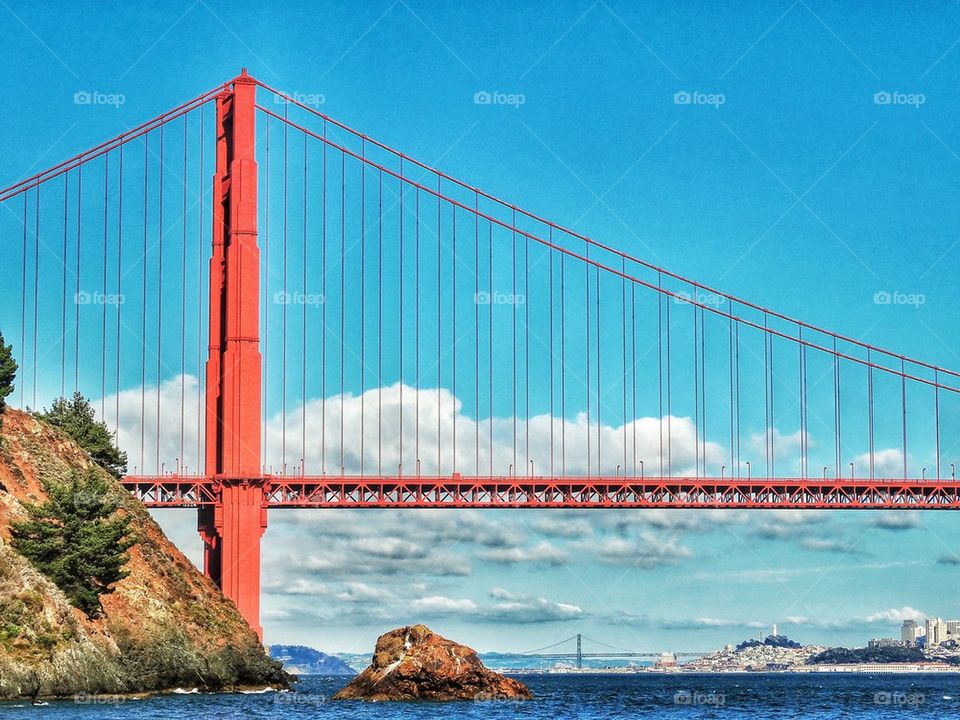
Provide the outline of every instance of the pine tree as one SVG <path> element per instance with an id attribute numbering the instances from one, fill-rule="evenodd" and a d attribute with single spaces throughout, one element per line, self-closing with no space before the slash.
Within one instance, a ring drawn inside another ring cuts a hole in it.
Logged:
<path id="1" fill-rule="evenodd" d="M 0 414 L 2 414 L 6 408 L 6 397 L 10 395 L 14 389 L 14 382 L 18 368 L 18 365 L 13 356 L 13 346 L 5 344 L 2 332 L 0 332 Z M 2 417 L 0 417 L 0 426 L 2 426 Z"/>
<path id="2" fill-rule="evenodd" d="M 90 617 L 94 617 L 101 612 L 100 596 L 112 592 L 112 586 L 129 574 L 122 568 L 128 559 L 127 551 L 132 545 L 129 516 L 118 513 L 121 500 L 95 468 L 84 472 L 74 471 L 66 481 L 50 487 L 48 500 L 41 504 L 26 504 L 30 519 L 11 524 L 13 548 L 27 559 L 62 590 L 72 604 Z"/>
<path id="3" fill-rule="evenodd" d="M 63 430 L 91 455 L 96 462 L 116 477 L 121 477 L 127 470 L 127 455 L 114 445 L 111 434 L 104 421 L 96 421 L 93 406 L 81 393 L 75 392 L 70 400 L 62 397 L 55 400 L 50 410 L 37 413 L 38 417 Z"/>

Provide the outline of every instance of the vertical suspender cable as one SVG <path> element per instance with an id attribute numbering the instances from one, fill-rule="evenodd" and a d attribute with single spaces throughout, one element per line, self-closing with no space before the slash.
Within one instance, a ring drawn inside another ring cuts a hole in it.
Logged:
<path id="1" fill-rule="evenodd" d="M 109 185 L 109 153 L 104 155 L 103 218 L 102 253 L 102 289 L 103 299 L 101 311 L 101 397 L 100 420 L 105 421 L 105 410 L 106 352 L 107 297 L 108 257 L 107 243 L 108 239 Z"/>
<path id="2" fill-rule="evenodd" d="M 382 395 L 383 379 L 382 375 L 383 353 L 383 318 L 382 305 L 383 283 L 383 175 L 382 170 L 378 173 L 378 284 L 377 288 L 378 310 L 378 339 L 377 343 L 378 349 L 378 420 L 377 424 L 378 432 L 378 474 L 382 474 Z"/>
<path id="3" fill-rule="evenodd" d="M 493 443 L 494 410 L 493 397 L 493 346 L 494 342 L 493 309 L 493 253 L 492 222 L 488 221 L 488 324 L 489 328 L 488 347 L 488 355 L 489 361 L 488 365 L 489 425 L 489 474 L 493 475 L 494 460 Z"/>
<path id="4" fill-rule="evenodd" d="M 32 356 L 33 360 L 32 379 L 32 403 L 33 409 L 37 407 L 36 393 L 37 389 L 37 365 L 39 364 L 37 350 L 38 321 L 39 267 L 40 197 L 40 187 L 39 183 L 35 190 L 34 254 L 34 278 L 33 283 L 34 287 L 33 310 L 33 345 Z M 104 303 L 104 315 L 106 305 Z M 101 409 L 101 420 L 103 414 Z"/>
<path id="5" fill-rule="evenodd" d="M 935 435 L 936 457 L 936 472 L 938 481 L 941 477 L 941 447 L 940 424 L 940 402 L 939 393 L 940 389 L 939 376 L 939 371 L 935 369 L 934 374 L 935 415 Z"/>
<path id="6" fill-rule="evenodd" d="M 345 324 L 345 304 L 346 300 L 345 279 L 345 266 L 346 262 L 345 243 L 345 152 L 341 151 L 341 175 L 340 182 L 341 196 L 340 219 L 340 307 L 340 325 L 339 329 L 340 343 L 340 387 L 339 410 L 340 444 L 339 469 L 340 474 L 344 474 L 344 414 L 345 392 L 344 378 Z"/>
<path id="7" fill-rule="evenodd" d="M 735 447 L 734 404 L 734 342 L 732 306 L 728 318 L 728 351 L 729 377 L 728 381 L 729 387 L 729 436 L 730 440 L 729 453 L 729 465 L 732 477 L 735 472 L 734 453 Z"/>
<path id="8" fill-rule="evenodd" d="M 417 475 L 420 474 L 420 406 L 420 359 L 421 345 L 420 322 L 420 212 L 420 190 L 415 185 L 415 421 L 416 425 L 415 432 L 415 458 Z"/>
<path id="9" fill-rule="evenodd" d="M 61 352 L 60 367 L 60 378 L 61 382 L 60 393 L 61 397 L 65 396 L 65 381 L 66 339 L 67 335 L 66 326 L 67 302 L 67 270 L 68 236 L 68 205 L 69 173 L 65 173 L 63 183 L 63 245 L 62 256 L 63 260 L 62 285 L 61 330 L 60 348 Z M 118 365 L 119 363 L 119 352 L 118 354 Z"/>
<path id="10" fill-rule="evenodd" d="M 436 359 L 437 369 L 437 384 L 436 388 L 437 402 L 437 462 L 436 471 L 438 476 L 441 472 L 442 432 L 441 383 L 441 339 L 442 333 L 441 312 L 442 308 L 441 295 L 441 213 L 442 206 L 440 178 L 437 174 L 437 291 L 436 295 L 437 301 L 437 355 Z"/>
<path id="11" fill-rule="evenodd" d="M 156 471 L 160 473 L 161 404 L 162 400 L 161 383 L 162 329 L 162 300 L 163 278 L 163 235 L 164 189 L 163 180 L 165 139 L 164 134 L 165 125 L 160 125 L 160 144 L 158 178 L 158 272 L 157 295 L 157 399 L 156 414 L 156 444 L 155 448 L 156 460 Z"/>
<path id="12" fill-rule="evenodd" d="M 561 374 L 561 475 L 566 476 L 565 464 L 566 452 L 565 438 L 566 434 L 565 373 L 566 368 L 565 353 L 565 337 L 566 333 L 565 310 L 565 254 L 560 254 L 560 324 L 561 346 L 561 360 L 560 364 Z"/>
<path id="13" fill-rule="evenodd" d="M 513 209 L 511 222 L 512 242 L 511 267 L 512 281 L 512 339 L 511 343 L 513 356 L 512 365 L 512 415 L 513 429 L 512 433 L 513 449 L 513 461 L 511 467 L 511 477 L 517 473 L 517 385 L 517 304 L 515 300 L 517 295 L 516 262 L 516 211 Z"/>
<path id="14" fill-rule="evenodd" d="M 637 425 L 636 421 L 637 415 L 637 363 L 636 340 L 636 285 L 631 282 L 631 357 L 632 379 L 632 404 L 631 417 L 632 439 L 633 471 L 633 477 L 637 476 Z"/>
<path id="15" fill-rule="evenodd" d="M 186 258 L 187 236 L 187 172 L 188 150 L 188 117 L 184 114 L 183 121 L 183 157 L 182 180 L 182 215 L 181 219 L 182 229 L 180 281 L 181 285 L 181 319 L 180 323 L 181 331 L 180 382 L 181 387 L 180 408 L 180 443 L 179 462 L 182 467 L 185 461 L 184 453 L 185 437 L 185 395 L 186 319 Z"/>
<path id="16" fill-rule="evenodd" d="M 597 359 L 596 367 L 597 375 L 597 457 L 598 461 L 597 468 L 597 473 L 600 477 L 603 473 L 601 462 L 601 442 L 602 414 L 601 369 L 602 365 L 601 344 L 600 288 L 600 273 L 599 268 L 596 268 L 596 281 L 595 285 L 596 299 L 596 337 Z"/>
<path id="17" fill-rule="evenodd" d="M 623 398 L 622 417 L 623 432 L 622 465 L 624 475 L 626 475 L 627 469 L 627 355 L 626 328 L 626 274 L 625 259 L 621 259 L 621 271 L 624 275 L 621 278 L 621 316 L 622 334 L 621 338 L 622 350 L 622 367 L 621 378 Z"/>
<path id="18" fill-rule="evenodd" d="M 74 368 L 75 372 L 74 389 L 75 393 L 79 388 L 80 329 L 80 305 L 79 301 L 81 289 L 80 284 L 82 224 L 82 164 L 77 169 L 77 234 L 75 289 L 75 322 L 74 326 L 75 344 L 75 357 Z"/>
<path id="19" fill-rule="evenodd" d="M 874 392 L 873 371 L 871 351 L 868 347 L 867 352 L 868 397 L 868 438 L 869 460 L 869 476 L 871 479 L 875 478 L 875 411 Z"/>
<path id="20" fill-rule="evenodd" d="M 905 361 L 901 357 L 901 390 L 902 412 L 902 438 L 903 450 L 902 454 L 903 466 L 903 477 L 905 480 L 908 476 L 908 464 L 907 453 L 908 449 L 907 440 L 907 401 L 906 390 Z"/>
<path id="21" fill-rule="evenodd" d="M 326 428 L 327 416 L 326 412 L 327 348 L 328 329 L 326 323 L 327 303 L 330 298 L 327 279 L 327 195 L 328 186 L 327 169 L 327 123 L 325 118 L 323 124 L 322 163 L 322 180 L 321 184 L 322 204 L 322 237 L 321 260 L 322 289 L 324 300 L 321 306 L 321 422 L 321 474 L 326 475 Z"/>
<path id="22" fill-rule="evenodd" d="M 286 438 L 287 422 L 287 311 L 289 302 L 288 283 L 288 192 L 289 175 L 288 154 L 288 122 L 283 122 L 283 172 L 282 197 L 282 289 L 284 301 L 281 307 L 281 424 L 281 444 L 280 471 L 286 475 L 287 465 Z M 285 102 L 284 107 L 285 120 L 287 115 L 289 104 Z"/>
<path id="23" fill-rule="evenodd" d="M 659 443 L 659 476 L 663 478 L 664 461 L 664 437 L 663 430 L 664 416 L 663 407 L 664 403 L 663 398 L 663 310 L 662 273 L 658 272 L 657 276 L 658 282 L 657 302 L 658 326 L 657 336 L 658 356 L 658 421 Z"/>
<path id="24" fill-rule="evenodd" d="M 841 456 L 842 452 L 841 435 L 841 393 L 839 356 L 837 353 L 837 341 L 834 337 L 833 343 L 834 379 L 834 406 L 835 448 L 835 465 L 837 478 L 841 477 Z"/>
<path id="25" fill-rule="evenodd" d="M 361 159 L 359 164 L 360 176 L 360 316 L 360 401 L 361 411 L 360 434 L 360 474 L 364 475 L 365 465 L 365 436 L 366 432 L 365 411 L 365 386 L 366 364 L 365 346 L 366 332 L 366 231 L 365 146 L 365 139 L 361 138 Z"/>
<path id="26" fill-rule="evenodd" d="M 115 383 L 115 418 L 114 441 L 118 442 L 119 432 L 120 373 L 121 341 L 122 318 L 121 313 L 123 294 L 122 288 L 123 266 L 123 145 L 121 145 L 118 152 L 118 198 L 117 221 L 117 273 L 116 278 L 117 292 L 116 315 L 116 340 L 115 355 L 116 359 L 115 372 L 116 376 Z"/>
<path id="27" fill-rule="evenodd" d="M 398 286 L 398 317 L 399 371 L 399 404 L 398 427 L 398 463 L 399 474 L 403 476 L 403 456 L 404 438 L 403 415 L 403 389 L 405 381 L 404 374 L 404 333 L 403 328 L 404 324 L 403 301 L 404 294 L 403 289 L 404 277 L 404 207 L 403 158 L 401 157 L 398 183 L 399 189 L 399 263 Z"/>
<path id="28" fill-rule="evenodd" d="M 264 223 L 265 227 L 264 236 L 264 251 L 262 267 L 263 283 L 262 293 L 263 297 L 263 325 L 265 338 L 265 346 L 263 350 L 263 377 L 267 380 L 262 383 L 262 412 L 265 417 L 269 417 L 270 355 L 270 327 L 269 316 L 270 304 L 269 299 L 270 271 L 270 209 L 271 205 L 270 192 L 271 183 L 270 160 L 271 156 L 270 147 L 270 116 L 265 117 L 265 142 Z M 262 464 L 266 465 L 269 458 L 269 435 L 267 431 L 267 423 L 263 422 L 262 434 L 263 438 Z"/>
<path id="29" fill-rule="evenodd" d="M 203 207 L 205 176 L 205 137 L 204 109 L 202 106 L 199 110 L 199 153 L 198 176 L 198 196 L 200 203 L 198 210 L 197 263 L 197 308 L 203 308 L 203 267 L 204 245 L 203 218 L 205 214 Z M 197 331 L 197 444 L 196 469 L 198 473 L 203 471 L 202 439 L 204 435 L 203 429 L 204 387 L 202 313 L 198 316 Z"/>
<path id="30" fill-rule="evenodd" d="M 480 364 L 479 305 L 480 262 L 479 249 L 479 193 L 475 191 L 474 219 L 475 223 L 474 244 L 474 321 L 475 337 L 474 380 L 475 406 L 474 418 L 475 424 L 475 475 L 479 476 L 479 455 L 480 451 L 479 444 L 480 422 L 480 382 L 479 378 Z"/>
<path id="31" fill-rule="evenodd" d="M 705 312 L 701 307 L 700 316 L 700 336 L 701 346 L 700 350 L 701 364 L 700 370 L 701 376 L 700 380 L 701 400 L 701 416 L 700 441 L 702 445 L 700 454 L 703 465 L 703 475 L 707 476 L 706 459 L 707 415 L 706 397 L 707 399 L 706 374 L 706 359 L 707 355 L 705 331 Z"/>
<path id="32" fill-rule="evenodd" d="M 307 360 L 308 336 L 307 309 L 308 305 L 307 298 L 308 289 L 307 280 L 308 253 L 308 138 L 305 134 L 303 140 L 303 187 L 302 204 L 302 274 L 301 281 L 304 300 L 302 307 L 301 405 L 301 452 L 300 456 L 301 462 L 300 472 L 303 476 L 306 471 L 306 428 Z"/>
<path id="33" fill-rule="evenodd" d="M 667 408 L 667 468 L 668 476 L 672 477 L 672 353 L 671 334 L 672 330 L 671 325 L 671 303 L 668 299 L 665 303 L 666 347 L 666 386 Z"/>
<path id="34" fill-rule="evenodd" d="M 365 138 L 360 138 L 360 474 L 363 475 L 366 458 L 366 431 L 367 427 L 366 402 L 367 357 L 366 353 L 367 343 L 367 181 L 367 168 L 366 164 L 367 146 Z"/>
<path id="35" fill-rule="evenodd" d="M 525 378 L 524 382 L 525 392 L 525 419 L 524 423 L 525 431 L 525 474 L 532 474 L 530 448 L 530 404 L 529 375 L 529 240 L 525 236 L 524 241 L 524 331 L 525 335 L 524 344 L 524 355 Z M 516 297 L 513 302 L 517 302 Z"/>
<path id="36" fill-rule="evenodd" d="M 586 329 L 585 336 L 586 382 L 586 406 L 587 414 L 586 418 L 587 462 L 587 477 L 591 477 L 592 466 L 591 398 L 591 318 L 590 285 L 590 265 L 585 262 L 585 300 L 584 304 Z M 586 249 L 586 256 L 589 260 L 589 244 Z"/>
<path id="37" fill-rule="evenodd" d="M 148 226 L 149 149 L 149 133 L 144 138 L 144 161 L 143 212 L 143 245 L 141 259 L 142 276 L 141 299 L 141 333 L 140 337 L 141 353 L 141 383 L 140 440 L 140 468 L 142 473 L 146 474 L 145 457 L 145 424 L 146 350 L 146 316 L 147 294 L 147 274 Z"/>
<path id="38" fill-rule="evenodd" d="M 452 472 L 457 473 L 457 441 L 456 426 L 457 414 L 456 410 L 457 388 L 457 341 L 458 337 L 456 325 L 457 321 L 457 261 L 456 248 L 457 242 L 456 231 L 456 206 L 451 206 L 452 222 L 452 300 L 451 304 L 452 324 L 451 344 L 452 348 L 452 392 L 455 404 L 451 407 L 452 423 Z"/>
<path id="39" fill-rule="evenodd" d="M 26 339 L 26 316 L 27 294 L 26 286 L 27 278 L 27 233 L 28 211 L 28 193 L 24 192 L 23 197 L 22 224 L 22 248 L 21 253 L 22 261 L 21 284 L 21 332 L 20 345 L 21 361 L 25 357 Z M 23 408 L 24 404 L 25 383 L 20 383 L 20 407 Z M 79 307 L 77 303 L 78 298 L 75 296 L 75 304 Z"/>
<path id="40" fill-rule="evenodd" d="M 555 381 L 554 364 L 554 328 L 555 324 L 554 305 L 554 253 L 548 249 L 549 269 L 549 282 L 550 294 L 549 307 L 550 327 L 549 340 L 550 348 L 549 352 L 550 374 L 550 476 L 555 478 L 554 430 L 554 385 Z M 553 245 L 553 229 L 552 226 L 549 230 L 549 242 Z"/>
<path id="41" fill-rule="evenodd" d="M 693 367 L 694 381 L 694 428 L 695 458 L 695 474 L 699 476 L 700 458 L 699 452 L 700 416 L 699 397 L 700 393 L 699 382 L 699 366 L 700 362 L 699 351 L 697 313 L 698 309 L 696 305 L 693 305 L 693 340 L 694 350 L 693 355 L 694 363 Z"/>

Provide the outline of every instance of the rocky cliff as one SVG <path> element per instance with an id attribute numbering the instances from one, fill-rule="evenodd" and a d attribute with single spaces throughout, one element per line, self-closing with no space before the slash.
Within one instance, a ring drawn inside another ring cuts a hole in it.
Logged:
<path id="1" fill-rule="evenodd" d="M 181 687 L 215 690 L 287 685 L 288 677 L 268 655 L 232 603 L 169 541 L 142 505 L 104 473 L 121 504 L 121 512 L 129 514 L 134 545 L 129 549 L 128 576 L 116 584 L 114 592 L 102 596 L 103 615 L 92 620 L 69 604 L 62 592 L 10 547 L 10 522 L 27 518 L 23 502 L 39 503 L 46 499 L 46 489 L 68 477 L 71 471 L 93 467 L 92 461 L 75 443 L 52 427 L 23 412 L 7 408 L 0 431 L 0 697 L 37 696 L 70 696 L 78 693 L 103 694 L 161 691 Z"/>
<path id="2" fill-rule="evenodd" d="M 333 700 L 358 699 L 375 701 L 398 700 L 424 700 L 437 701 L 460 700 L 491 701 L 531 699 L 532 695 L 523 683 L 490 670 L 484 666 L 473 649 L 442 637 L 422 624 L 395 629 L 379 637 L 371 664 L 347 686 L 334 695 Z"/>

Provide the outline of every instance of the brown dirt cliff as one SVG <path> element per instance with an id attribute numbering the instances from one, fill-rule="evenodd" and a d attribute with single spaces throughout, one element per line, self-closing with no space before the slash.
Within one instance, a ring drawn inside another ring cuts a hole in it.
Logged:
<path id="1" fill-rule="evenodd" d="M 42 503 L 51 484 L 63 481 L 74 470 L 95 466 L 87 454 L 61 432 L 29 414 L 7 408 L 0 431 L 0 697 L 47 696 L 154 692 L 180 687 L 216 690 L 287 685 L 289 677 L 268 657 L 258 639 L 232 604 L 166 537 L 144 507 L 104 471 L 130 520 L 135 544 L 129 551 L 128 576 L 116 584 L 114 593 L 102 596 L 103 615 L 92 620 L 70 605 L 61 591 L 10 546 L 10 522 L 27 518 L 23 502 Z"/>

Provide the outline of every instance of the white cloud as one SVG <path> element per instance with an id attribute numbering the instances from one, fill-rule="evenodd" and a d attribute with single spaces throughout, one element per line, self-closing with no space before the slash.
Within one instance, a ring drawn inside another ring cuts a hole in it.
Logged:
<path id="1" fill-rule="evenodd" d="M 903 477 L 904 471 L 904 457 L 902 451 L 896 448 L 888 448 L 874 451 L 874 476 L 878 478 L 894 478 Z M 854 458 L 854 470 L 858 477 L 869 477 L 870 463 L 870 453 L 863 453 Z"/>
<path id="2" fill-rule="evenodd" d="M 464 414 L 462 401 L 445 389 L 415 388 L 397 383 L 387 387 L 369 389 L 361 395 L 346 394 L 312 399 L 285 414 L 267 417 L 262 461 L 268 471 L 294 473 L 301 467 L 301 457 L 307 474 L 336 473 L 342 465 L 346 473 L 397 473 L 402 459 L 402 472 L 415 475 L 419 457 L 421 474 L 451 474 L 455 468 L 465 474 L 498 474 L 527 474 L 532 459 L 534 475 L 548 474 L 552 459 L 557 473 L 561 463 L 561 436 L 566 438 L 566 474 L 587 474 L 587 447 L 590 443 L 592 472 L 597 473 L 597 437 L 599 433 L 603 474 L 614 475 L 623 464 L 626 441 L 626 465 L 632 472 L 634 436 L 639 460 L 644 460 L 647 474 L 659 471 L 661 424 L 665 435 L 669 432 L 673 473 L 682 474 L 694 471 L 698 439 L 693 421 L 686 417 L 643 417 L 619 426 L 588 424 L 585 413 L 566 419 L 540 415 L 527 419 L 509 417 L 477 419 Z M 200 386 L 195 376 L 183 375 L 166 380 L 159 386 L 129 389 L 104 399 L 106 423 L 112 428 L 117 422 L 116 408 L 119 404 L 118 445 L 129 453 L 131 472 L 158 473 L 157 446 L 159 436 L 159 462 L 169 471 L 184 465 L 193 473 L 200 468 L 197 438 L 201 428 L 197 412 Z M 723 463 L 722 446 L 706 441 L 707 466 Z M 551 455 L 551 429 L 554 441 Z"/>

